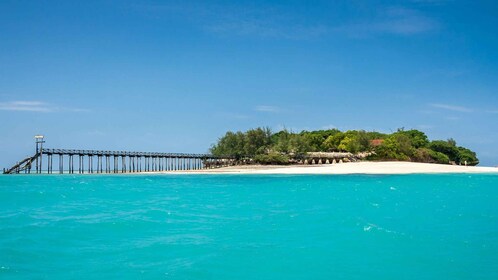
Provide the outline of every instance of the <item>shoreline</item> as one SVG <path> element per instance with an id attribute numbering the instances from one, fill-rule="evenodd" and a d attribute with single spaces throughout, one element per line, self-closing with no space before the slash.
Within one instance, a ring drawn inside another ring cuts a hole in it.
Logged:
<path id="1" fill-rule="evenodd" d="M 144 174 L 304 174 L 328 174 L 332 175 L 337 174 L 384 174 L 388 175 L 393 174 L 448 174 L 469 173 L 473 174 L 480 173 L 498 174 L 498 167 L 459 166 L 455 165 L 433 164 L 429 163 L 399 162 L 391 161 L 389 162 L 355 162 L 336 164 L 306 165 L 290 165 L 286 166 L 272 165 L 249 165 L 224 167 L 212 169 L 181 171 L 147 172 Z"/>

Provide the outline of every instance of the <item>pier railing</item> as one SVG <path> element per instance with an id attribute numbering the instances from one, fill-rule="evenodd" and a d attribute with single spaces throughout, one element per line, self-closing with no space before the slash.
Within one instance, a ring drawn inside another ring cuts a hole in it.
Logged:
<path id="1" fill-rule="evenodd" d="M 93 150 L 63 149 L 58 149 L 42 148 L 36 154 L 17 163 L 13 167 L 3 170 L 3 174 L 35 173 L 57 173 L 61 174 L 66 173 L 73 174 L 77 173 L 81 174 L 88 173 L 126 173 L 149 172 L 177 171 L 194 170 L 222 167 L 235 164 L 235 158 L 228 156 L 221 157 L 207 154 L 171 153 L 149 152 L 119 151 Z M 54 169 L 54 161 L 56 165 Z"/>

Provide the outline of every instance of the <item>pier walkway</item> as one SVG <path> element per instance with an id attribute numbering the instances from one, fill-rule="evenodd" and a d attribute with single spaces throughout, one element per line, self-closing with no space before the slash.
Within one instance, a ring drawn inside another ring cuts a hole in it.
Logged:
<path id="1" fill-rule="evenodd" d="M 66 173 L 73 174 L 77 173 L 82 174 L 87 173 L 126 173 L 151 172 L 194 170 L 227 166 L 234 164 L 234 159 L 230 157 L 219 157 L 207 154 L 169 153 L 145 152 L 115 151 L 93 150 L 61 149 L 56 149 L 40 148 L 34 155 L 19 162 L 10 168 L 2 170 L 4 174 L 34 173 L 38 174 L 45 173 L 51 174 L 55 173 L 62 174 Z"/>

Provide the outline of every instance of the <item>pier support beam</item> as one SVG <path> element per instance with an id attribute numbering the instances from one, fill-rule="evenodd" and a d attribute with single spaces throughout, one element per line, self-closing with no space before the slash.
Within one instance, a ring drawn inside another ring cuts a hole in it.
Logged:
<path id="1" fill-rule="evenodd" d="M 122 167 L 121 170 L 122 168 L 122 173 L 126 173 L 126 160 L 125 156 L 122 156 L 121 159 L 122 163 Z"/>
<path id="2" fill-rule="evenodd" d="M 73 174 L 74 171 L 73 166 L 73 155 L 69 155 L 69 161 L 68 159 L 69 169 L 69 173 L 72 174 Z"/>
<path id="3" fill-rule="evenodd" d="M 61 154 L 59 154 L 59 173 L 62 174 L 63 174 L 63 155 Z"/>

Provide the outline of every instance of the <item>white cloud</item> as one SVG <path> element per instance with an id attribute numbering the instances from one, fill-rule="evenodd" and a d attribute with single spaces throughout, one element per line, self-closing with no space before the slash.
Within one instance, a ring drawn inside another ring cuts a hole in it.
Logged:
<path id="1" fill-rule="evenodd" d="M 0 110 L 9 111 L 20 111 L 41 112 L 52 112 L 52 108 L 47 104 L 43 102 L 35 101 L 12 101 L 10 102 L 0 102 Z"/>
<path id="2" fill-rule="evenodd" d="M 328 31 L 326 27 L 321 25 L 310 26 L 295 24 L 283 24 L 278 22 L 274 22 L 266 19 L 264 20 L 256 18 L 226 18 L 214 24 L 209 24 L 204 28 L 208 31 L 216 33 L 229 33 L 241 35 L 253 35 L 261 37 L 280 38 L 297 40 L 314 38 L 326 33 Z"/>
<path id="3" fill-rule="evenodd" d="M 397 7 L 390 7 L 381 12 L 377 17 L 369 21 L 364 21 L 343 26 L 333 29 L 336 31 L 345 33 L 353 37 L 364 37 L 376 34 L 412 35 L 417 34 L 426 33 L 437 29 L 439 26 L 438 22 L 428 17 L 416 10 Z"/>
<path id="4" fill-rule="evenodd" d="M 471 109 L 466 107 L 454 105 L 448 104 L 434 103 L 429 104 L 429 106 L 436 108 L 443 109 L 451 111 L 462 112 L 468 113 L 474 111 Z"/>
<path id="5" fill-rule="evenodd" d="M 261 112 L 265 112 L 274 113 L 280 112 L 282 110 L 279 107 L 266 105 L 259 105 L 255 107 L 254 110 Z"/>
<path id="6" fill-rule="evenodd" d="M 63 107 L 59 107 L 52 104 L 40 101 L 10 101 L 8 102 L 0 102 L 0 110 L 5 111 L 15 111 L 36 112 L 40 112 L 45 113 L 65 111 L 74 112 L 87 112 L 87 109 L 73 108 Z"/>
<path id="7" fill-rule="evenodd" d="M 279 38 L 295 40 L 304 40 L 318 37 L 327 32 L 327 28 L 321 24 L 309 22 L 299 15 L 288 13 L 283 9 L 276 6 L 264 5 L 269 7 L 254 7 L 250 5 L 237 5 L 233 4 L 217 5 L 208 1 L 199 5 L 184 3 L 178 4 L 171 3 L 165 4 L 144 4 L 132 5 L 133 9 L 143 14 L 157 18 L 163 17 L 168 18 L 173 14 L 176 16 L 180 15 L 205 31 L 211 33 L 244 36 L 252 36 L 268 38 Z"/>

